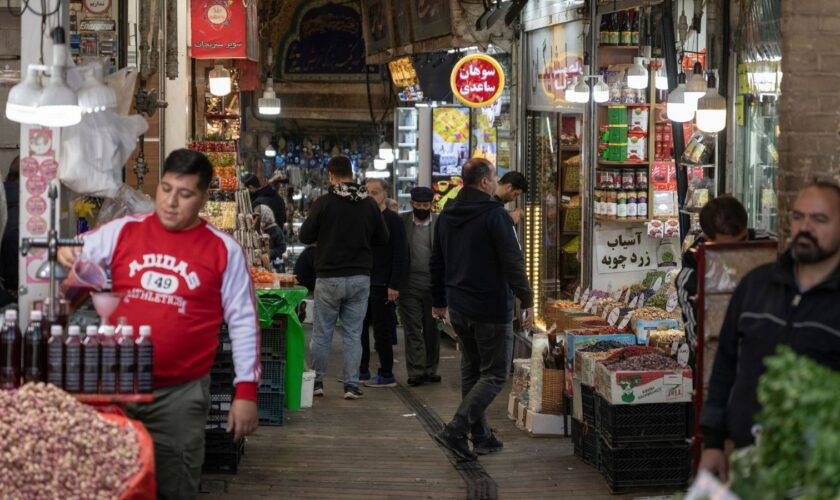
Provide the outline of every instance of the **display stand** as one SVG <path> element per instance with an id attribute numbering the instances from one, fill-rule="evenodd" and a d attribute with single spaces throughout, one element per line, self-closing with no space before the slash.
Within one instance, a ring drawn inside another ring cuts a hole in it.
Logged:
<path id="1" fill-rule="evenodd" d="M 760 265 L 775 261 L 777 257 L 778 243 L 774 241 L 756 241 L 737 243 L 705 243 L 698 246 L 697 257 L 696 340 L 695 352 L 693 426 L 692 446 L 695 460 L 694 465 L 695 471 L 702 451 L 703 438 L 700 426 L 700 419 L 706 395 L 706 386 L 716 354 L 719 335 L 731 296 L 740 280 L 749 272 Z"/>
<path id="2" fill-rule="evenodd" d="M 273 317 L 285 314 L 288 318 L 286 333 L 286 362 L 285 383 L 286 407 L 290 410 L 300 410 L 302 377 L 304 369 L 305 343 L 304 329 L 297 315 L 297 307 L 309 291 L 303 287 L 293 287 L 293 288 L 256 289 L 258 311 L 261 328 L 269 328 L 273 323 Z"/>

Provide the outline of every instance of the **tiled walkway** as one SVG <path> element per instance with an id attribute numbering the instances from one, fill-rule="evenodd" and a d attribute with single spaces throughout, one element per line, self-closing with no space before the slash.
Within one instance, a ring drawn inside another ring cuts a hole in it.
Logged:
<path id="1" fill-rule="evenodd" d="M 430 438 L 429 431 L 450 418 L 460 399 L 459 354 L 450 340 L 442 340 L 441 367 L 442 383 L 417 387 L 366 388 L 364 398 L 356 401 L 342 400 L 342 385 L 336 381 L 341 371 L 340 335 L 335 336 L 330 373 L 325 384 L 326 396 L 316 399 L 313 408 L 287 413 L 284 427 L 261 427 L 248 441 L 239 472 L 235 475 L 205 475 L 202 482 L 203 498 L 222 496 L 239 499 L 260 498 L 384 499 L 393 498 L 547 498 L 568 499 L 629 498 L 610 495 L 600 474 L 574 457 L 570 438 L 531 438 L 506 418 L 508 389 L 504 390 L 491 407 L 490 421 L 506 448 L 499 454 L 482 457 L 476 466 L 459 466 Z M 401 336 L 395 353 L 397 378 L 402 382 L 406 380 Z M 374 353 L 370 368 L 379 364 Z"/>

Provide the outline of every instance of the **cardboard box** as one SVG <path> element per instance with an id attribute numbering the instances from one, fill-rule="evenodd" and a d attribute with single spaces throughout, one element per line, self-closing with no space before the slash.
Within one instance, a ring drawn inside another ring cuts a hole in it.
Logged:
<path id="1" fill-rule="evenodd" d="M 573 382 L 573 393 L 572 400 L 573 404 L 572 415 L 576 420 L 583 421 L 582 408 L 581 385 L 581 380 L 575 379 Z"/>
<path id="2" fill-rule="evenodd" d="M 609 371 L 604 365 L 599 363 L 596 369 L 596 392 L 611 404 L 616 405 L 656 403 L 675 403 L 692 401 L 693 383 L 693 370 L 687 369 L 649 371 Z"/>
<path id="3" fill-rule="evenodd" d="M 637 344 L 636 336 L 632 334 L 583 335 L 577 334 L 574 332 L 570 331 L 566 333 L 567 365 L 574 370 L 575 349 L 596 343 L 600 341 L 607 341 L 612 340 L 629 346 Z"/>
<path id="4" fill-rule="evenodd" d="M 521 403 L 522 402 L 517 402 L 516 427 L 522 430 L 526 429 L 525 423 L 527 411 L 528 411 L 527 406 Z"/>
<path id="5" fill-rule="evenodd" d="M 644 320 L 632 320 L 633 328 L 639 345 L 646 345 L 648 341 L 649 332 L 662 328 L 667 329 L 679 329 L 679 322 L 675 319 L 667 319 L 665 320 L 656 320 L 652 321 Z"/>
<path id="6" fill-rule="evenodd" d="M 566 416 L 560 415 L 552 415 L 537 413 L 527 409 L 526 424 L 525 422 L 526 429 L 531 436 L 536 437 L 562 437 L 566 435 Z"/>
<path id="7" fill-rule="evenodd" d="M 507 415 L 510 420 L 515 421 L 517 420 L 518 398 L 514 394 L 510 394 L 509 397 Z"/>
<path id="8" fill-rule="evenodd" d="M 575 375 L 582 385 L 592 387 L 595 385 L 595 370 L 597 365 L 606 355 L 615 351 L 593 353 L 581 352 L 579 350 L 575 352 Z"/>

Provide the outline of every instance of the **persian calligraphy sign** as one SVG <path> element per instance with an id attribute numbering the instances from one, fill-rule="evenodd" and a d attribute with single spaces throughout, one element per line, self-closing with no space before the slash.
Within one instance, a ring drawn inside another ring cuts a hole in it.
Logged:
<path id="1" fill-rule="evenodd" d="M 472 107 L 483 107 L 491 104 L 500 97 L 504 87 L 505 79 L 503 70 L 495 59 L 485 54 L 473 54 L 463 58 L 455 64 L 451 74 L 451 87 L 456 98 L 466 105 Z"/>

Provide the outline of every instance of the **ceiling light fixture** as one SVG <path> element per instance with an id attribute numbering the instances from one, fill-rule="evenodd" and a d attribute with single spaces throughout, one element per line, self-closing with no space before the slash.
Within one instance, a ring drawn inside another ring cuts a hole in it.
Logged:
<path id="1" fill-rule="evenodd" d="M 708 86 L 707 83 L 703 77 L 702 67 L 698 61 L 694 65 L 692 75 L 688 79 L 685 85 L 685 90 L 686 100 L 690 99 L 696 102 L 698 100 L 706 94 Z"/>
<path id="2" fill-rule="evenodd" d="M 648 87 L 649 77 L 648 71 L 644 66 L 644 59 L 641 57 L 634 57 L 634 63 L 627 69 L 627 83 L 629 88 L 636 89 L 644 89 Z"/>
<path id="3" fill-rule="evenodd" d="M 708 88 L 707 92 L 703 97 L 699 99 L 696 115 L 697 128 L 704 132 L 711 133 L 716 133 L 721 131 L 725 128 L 726 122 L 726 99 L 719 94 L 716 88 L 716 79 L 714 74 L 710 73 L 708 79 Z"/>
<path id="4" fill-rule="evenodd" d="M 57 27 L 52 31 L 51 36 L 53 40 L 53 63 L 51 67 L 51 74 L 48 82 L 40 96 L 36 113 L 37 123 L 49 127 L 65 127 L 77 124 L 81 121 L 82 111 L 78 103 L 78 98 L 76 94 L 65 82 L 65 71 L 67 52 L 65 42 L 65 33 L 63 27 Z"/>
<path id="5" fill-rule="evenodd" d="M 597 76 L 597 81 L 593 87 L 592 92 L 594 101 L 597 103 L 603 103 L 609 101 L 609 86 L 603 81 L 603 77 L 600 75 Z"/>
<path id="6" fill-rule="evenodd" d="M 374 158 L 373 165 L 374 163 L 374 169 L 377 170 L 383 170 L 387 169 L 387 165 L 389 162 L 382 158 L 378 156 L 378 157 Z"/>
<path id="7" fill-rule="evenodd" d="M 78 102 L 81 109 L 82 113 L 92 113 L 104 111 L 109 108 L 114 108 L 117 104 L 116 92 L 102 82 L 103 74 L 103 69 L 101 63 L 92 63 L 91 69 L 87 72 L 83 85 L 78 91 Z"/>
<path id="8" fill-rule="evenodd" d="M 35 65 L 28 65 L 25 77 L 9 91 L 5 112 L 7 119 L 22 124 L 37 124 L 37 107 L 43 88 L 40 82 L 38 73 L 46 70 L 47 66 Z"/>
<path id="9" fill-rule="evenodd" d="M 666 108 L 668 119 L 677 122 L 686 122 L 691 120 L 695 113 L 695 101 L 686 98 L 685 91 L 685 73 L 679 73 L 679 85 L 669 93 Z"/>
<path id="10" fill-rule="evenodd" d="M 657 66 L 655 76 L 655 88 L 658 90 L 668 90 L 668 79 L 664 59 L 657 59 L 656 62 Z"/>
<path id="11" fill-rule="evenodd" d="M 209 89 L 211 94 L 218 96 L 224 96 L 230 94 L 232 85 L 231 82 L 231 75 L 229 71 L 224 68 L 221 64 L 215 64 L 214 69 L 209 72 Z"/>
<path id="12" fill-rule="evenodd" d="M 378 152 L 378 156 L 387 163 L 393 162 L 395 157 L 393 148 L 388 142 L 383 140 L 383 141 L 379 146 Z"/>
<path id="13" fill-rule="evenodd" d="M 277 152 L 275 148 L 270 144 L 269 144 L 265 150 L 265 156 L 271 158 L 276 157 Z"/>
<path id="14" fill-rule="evenodd" d="M 267 116 L 276 116 L 280 114 L 281 110 L 281 104 L 280 100 L 276 95 L 272 78 L 268 78 L 266 81 L 265 87 L 262 98 L 258 99 L 258 110 L 259 114 Z"/>

